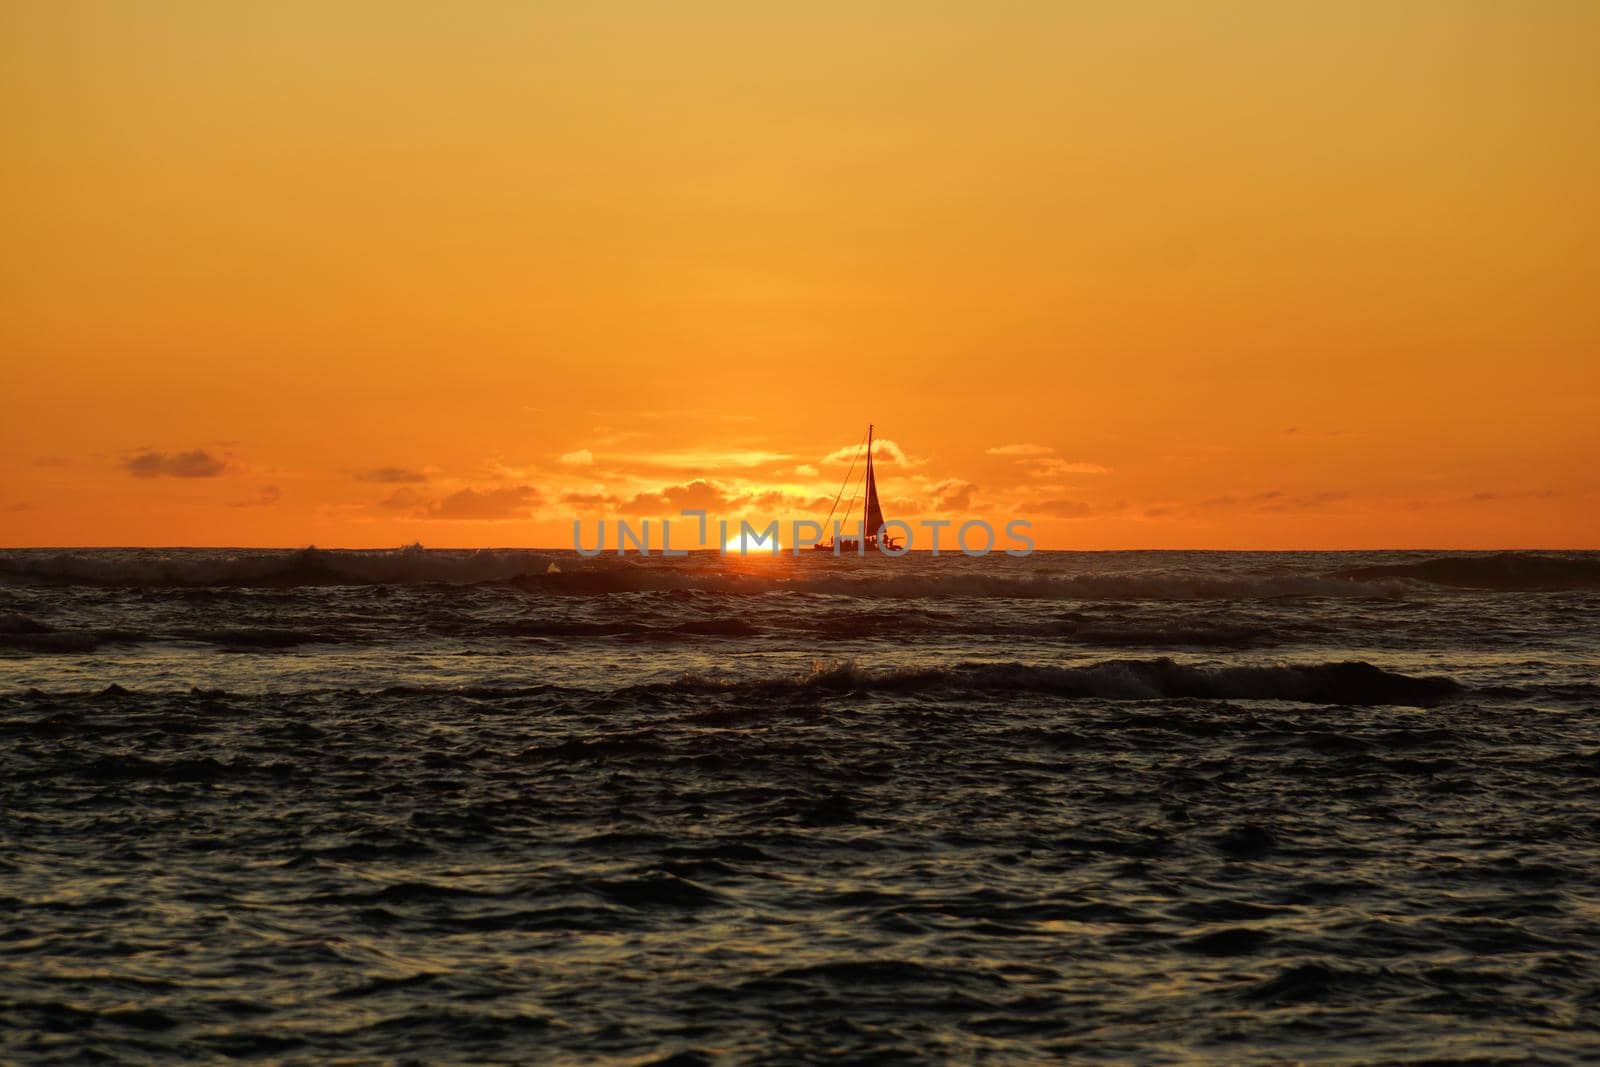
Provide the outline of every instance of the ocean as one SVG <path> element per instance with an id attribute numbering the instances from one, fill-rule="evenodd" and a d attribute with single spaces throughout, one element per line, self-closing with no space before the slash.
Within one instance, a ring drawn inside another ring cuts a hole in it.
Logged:
<path id="1" fill-rule="evenodd" d="M 607 558 L 522 550 L 461 552 L 401 551 L 8 550 L 0 565 L 0 1061 L 60 1063 L 198 1060 L 692 1064 L 1095 1061 L 1261 1063 L 1596 1062 L 1600 1044 L 1600 553 L 1038 553 L 1026 558 Z"/>

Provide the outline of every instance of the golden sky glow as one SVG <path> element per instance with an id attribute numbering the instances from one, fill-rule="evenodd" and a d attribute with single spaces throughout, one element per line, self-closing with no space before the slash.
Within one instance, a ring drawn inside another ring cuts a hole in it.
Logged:
<path id="1" fill-rule="evenodd" d="M 1600 547 L 1600 80 L 1600 3 L 1000 4 L 0 3 L 0 544 L 570 545 L 572 518 L 674 514 L 679 506 L 789 518 L 832 498 L 844 468 L 826 459 L 875 422 L 899 450 L 880 474 L 889 517 L 1030 517 L 1040 547 Z"/>

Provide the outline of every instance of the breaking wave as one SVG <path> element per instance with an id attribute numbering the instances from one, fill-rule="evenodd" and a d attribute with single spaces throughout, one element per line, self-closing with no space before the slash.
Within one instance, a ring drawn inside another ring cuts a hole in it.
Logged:
<path id="1" fill-rule="evenodd" d="M 517 549 L 427 550 L 417 545 L 391 550 L 17 550 L 0 552 L 0 585 L 195 589 L 289 589 L 297 587 L 497 583 L 526 592 L 569 597 L 652 592 L 752 595 L 779 592 L 880 599 L 989 598 L 1028 600 L 1257 600 L 1303 598 L 1390 599 L 1409 597 L 1419 584 L 1493 590 L 1600 589 L 1600 558 L 1520 552 L 1451 556 L 1292 573 L 1227 574 L 1154 563 L 1149 569 L 1107 572 L 1099 561 L 1085 556 L 1072 563 L 1079 573 L 1064 573 L 1055 562 L 1020 573 L 998 570 L 874 560 L 793 559 L 763 560 L 749 566 L 723 566 L 717 556 L 703 552 L 681 560 L 656 557 L 581 559 L 570 553 Z"/>
<path id="2" fill-rule="evenodd" d="M 1346 578 L 1362 582 L 1406 579 L 1453 587 L 1510 591 L 1544 591 L 1600 589 L 1600 560 L 1517 552 L 1504 552 L 1480 556 L 1450 556 L 1405 563 L 1373 565 L 1346 569 L 1337 573 Z"/>
<path id="3" fill-rule="evenodd" d="M 92 650 L 99 643 L 94 635 L 60 631 L 38 620 L 19 613 L 0 613 L 0 649 L 12 649 L 27 652 L 80 652 Z"/>
<path id="4" fill-rule="evenodd" d="M 395 550 L 103 550 L 85 551 L 23 550 L 0 553 L 0 585 L 212 590 L 310 587 L 497 583 L 528 593 L 568 597 L 654 592 L 698 593 L 727 596 L 785 593 L 882 599 L 967 598 L 1034 600 L 1245 600 L 1322 597 L 1370 599 L 1402 595 L 1405 584 L 1301 573 L 1231 577 L 1155 570 L 1129 573 L 1061 573 L 1048 567 L 1030 574 L 975 572 L 956 565 L 947 569 L 878 560 L 768 559 L 747 568 L 723 566 L 716 555 L 699 554 L 684 560 L 646 558 L 582 560 L 571 554 L 516 549 L 430 550 L 412 546 Z"/>
<path id="5" fill-rule="evenodd" d="M 258 650 L 287 649 L 309 644 L 339 643 L 347 638 L 336 632 L 278 627 L 182 627 L 166 632 L 122 629 L 62 630 L 31 617 L 16 613 L 0 613 L 0 648 L 35 653 L 77 653 L 94 651 L 103 645 L 133 645 L 154 642 L 174 641 L 207 644 L 230 650 Z"/>
<path id="6" fill-rule="evenodd" d="M 1303 665 L 1205 667 L 1180 664 L 1166 658 L 1147 660 L 1113 660 L 1082 666 L 1033 665 L 1018 663 L 962 663 L 955 666 L 874 671 L 850 663 L 818 665 L 807 675 L 777 679 L 742 680 L 694 674 L 640 689 L 660 693 L 719 693 L 764 694 L 885 692 L 993 695 L 1038 694 L 1070 699 L 1145 700 L 1178 699 L 1273 700 L 1318 704 L 1432 706 L 1466 692 L 1463 686 L 1448 677 L 1402 675 L 1360 661 Z"/>
<path id="7" fill-rule="evenodd" d="M 749 595 L 776 592 L 886 599 L 958 598 L 1044 600 L 1238 600 L 1307 597 L 1367 598 L 1398 595 L 1399 587 L 1387 589 L 1340 578 L 1289 576 L 1247 579 L 1188 579 L 1162 575 L 1045 575 L 1021 577 L 987 574 L 926 575 L 837 574 L 779 576 L 696 572 L 669 568 L 617 567 L 574 572 L 537 573 L 514 579 L 511 584 L 523 589 L 555 595 L 576 596 L 683 590 L 730 595 Z"/>
<path id="8" fill-rule="evenodd" d="M 1327 705 L 1432 707 L 1470 692 L 1450 677 L 1409 675 L 1386 671 L 1364 661 L 1295 665 L 1209 667 L 1181 664 L 1166 658 L 1117 659 L 1072 666 L 1019 663 L 962 662 L 943 667 L 871 669 L 852 662 L 817 662 L 805 673 L 756 677 L 687 672 L 669 681 L 636 684 L 610 689 L 545 684 L 529 686 L 469 685 L 465 686 L 397 685 L 366 693 L 350 690 L 307 690 L 301 696 L 404 698 L 449 696 L 481 701 L 541 699 L 557 706 L 616 705 L 619 699 L 657 705 L 683 698 L 728 698 L 743 706 L 769 707 L 772 701 L 821 699 L 839 695 L 909 695 L 950 700 L 982 700 L 1032 694 L 1066 700 L 1144 701 L 1169 700 L 1275 701 Z M 92 694 L 76 694 L 100 701 L 159 699 L 159 694 L 131 691 L 114 684 Z M 205 698 L 227 694 L 195 689 L 190 695 Z M 72 695 L 56 692 L 51 699 Z"/>
<path id="9" fill-rule="evenodd" d="M 470 584 L 504 580 L 547 570 L 553 562 L 552 554 L 516 549 L 505 549 L 452 552 L 410 547 L 393 550 L 324 550 L 313 547 L 295 551 L 260 550 L 239 552 L 126 550 L 10 552 L 0 556 L 0 581 L 20 584 L 171 588 L 279 588 L 305 586 L 363 585 Z"/>
<path id="10" fill-rule="evenodd" d="M 1041 622 L 1002 617 L 974 618 L 973 614 L 909 608 L 896 610 L 828 611 L 797 617 L 770 608 L 758 618 L 716 614 L 676 620 L 626 614 L 619 618 L 593 619 L 528 617 L 497 620 L 458 618 L 424 620 L 423 632 L 446 633 L 451 639 L 506 638 L 566 642 L 690 642 L 708 639 L 758 639 L 795 633 L 813 634 L 833 641 L 884 638 L 900 640 L 922 636 L 962 636 L 970 638 L 1017 638 L 1100 648 L 1159 649 L 1194 648 L 1243 649 L 1271 647 L 1293 639 L 1294 633 L 1266 626 L 1225 622 L 1122 624 L 1069 619 Z M 0 648 L 35 653 L 82 653 L 105 646 L 179 643 L 209 645 L 224 651 L 259 651 L 293 649 L 301 646 L 371 644 L 383 638 L 371 629 L 330 626 L 183 626 L 168 628 L 62 630 L 21 613 L 0 613 Z"/>

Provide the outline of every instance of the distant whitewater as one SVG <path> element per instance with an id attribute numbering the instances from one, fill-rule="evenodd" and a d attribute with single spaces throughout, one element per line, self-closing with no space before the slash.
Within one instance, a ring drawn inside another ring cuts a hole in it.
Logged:
<path id="1" fill-rule="evenodd" d="M 1376 552 L 1336 553 L 1040 552 L 1025 558 L 916 553 L 904 558 L 772 554 L 756 550 L 747 555 L 697 552 L 681 558 L 633 555 L 583 559 L 570 552 L 511 549 L 433 550 L 412 546 L 395 550 L 65 549 L 0 550 L 0 585 L 70 585 L 114 587 L 273 588 L 350 585 L 474 584 L 519 579 L 530 589 L 573 594 L 688 589 L 725 593 L 791 591 L 895 597 L 982 596 L 1059 599 L 1219 599 L 1302 595 L 1363 596 L 1400 589 L 1400 580 L 1436 586 L 1529 591 L 1600 588 L 1600 553 L 1456 553 Z"/>
<path id="2" fill-rule="evenodd" d="M 1454 1061 L 1580 1060 L 1591 1048 L 1600 834 L 1600 553 L 1037 553 L 1030 557 L 580 559 L 570 552 L 393 550 L 0 550 L 0 889 L 10 921 L 0 982 L 0 1060 L 429 1060 L 707 1063 L 1164 1060 L 1171 1049 L 1216 1062 L 1401 1061 L 1441 1048 Z"/>

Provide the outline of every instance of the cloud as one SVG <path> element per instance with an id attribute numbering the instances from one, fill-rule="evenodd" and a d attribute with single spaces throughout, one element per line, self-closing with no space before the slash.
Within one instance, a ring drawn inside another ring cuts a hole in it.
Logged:
<path id="1" fill-rule="evenodd" d="M 1484 503 L 1528 499 L 1549 499 L 1561 496 L 1560 492 L 1550 489 L 1537 490 L 1533 489 L 1515 490 L 1483 491 L 1474 493 L 1465 498 L 1466 502 L 1473 503 Z"/>
<path id="2" fill-rule="evenodd" d="M 816 477 L 819 473 L 817 468 L 810 464 L 800 464 L 794 468 L 794 474 L 801 477 Z"/>
<path id="3" fill-rule="evenodd" d="M 1020 443 L 1018 444 L 1009 444 L 986 449 L 986 454 L 1000 456 L 1029 457 L 1042 456 L 1052 454 L 1055 450 L 1051 447 L 1034 444 Z"/>
<path id="4" fill-rule="evenodd" d="M 519 485 L 488 489 L 465 488 L 437 499 L 430 498 L 412 489 L 402 487 L 377 505 L 386 509 L 407 512 L 411 517 L 428 520 L 467 521 L 496 521 L 525 518 L 529 510 L 542 501 L 542 494 L 532 486 Z"/>
<path id="5" fill-rule="evenodd" d="M 268 485 L 261 489 L 257 497 L 237 502 L 230 506 L 237 508 L 260 507 L 275 505 L 281 497 L 281 491 L 277 485 Z"/>
<path id="6" fill-rule="evenodd" d="M 1313 511 L 1347 498 L 1350 494 L 1343 492 L 1325 491 L 1310 493 L 1290 493 L 1277 489 L 1239 496 L 1227 495 L 1203 500 L 1198 507 L 1202 510 L 1243 510 L 1278 513 Z"/>
<path id="7" fill-rule="evenodd" d="M 1052 477 L 1074 474 L 1109 474 L 1109 468 L 1101 464 L 1083 461 L 1070 461 L 1054 455 L 1055 449 L 1048 446 L 1025 443 L 1015 443 L 985 449 L 987 455 L 1012 457 L 1025 466 L 1032 477 Z"/>
<path id="8" fill-rule="evenodd" d="M 560 463 L 570 466 L 589 466 L 594 464 L 594 454 L 588 449 L 581 449 L 565 453 L 557 457 Z"/>
<path id="9" fill-rule="evenodd" d="M 524 517 L 529 509 L 540 502 L 542 496 L 537 489 L 526 484 L 489 490 L 462 489 L 445 497 L 431 506 L 424 517 L 432 519 L 473 520 L 498 520 Z"/>
<path id="10" fill-rule="evenodd" d="M 794 506 L 798 498 L 783 488 L 754 492 L 746 492 L 736 497 L 734 503 L 740 507 L 769 510 L 786 509 Z"/>
<path id="11" fill-rule="evenodd" d="M 596 506 L 613 503 L 615 499 L 603 493 L 565 492 L 559 498 L 561 503 L 582 506 Z"/>
<path id="12" fill-rule="evenodd" d="M 377 503 L 378 507 L 390 510 L 411 510 L 425 507 L 430 501 L 426 496 L 412 489 L 402 488 L 395 491 L 385 498 Z"/>
<path id="13" fill-rule="evenodd" d="M 1129 503 L 1125 500 L 1110 502 L 1092 502 L 1068 495 L 1050 495 L 1025 501 L 1018 509 L 1019 514 L 1062 519 L 1082 519 L 1092 517 L 1101 518 L 1128 514 L 1130 510 Z M 1072 489 L 1061 487 L 1050 487 L 1071 494 Z"/>
<path id="14" fill-rule="evenodd" d="M 1445 507 L 1488 505 L 1509 505 L 1518 501 L 1550 500 L 1563 498 L 1567 494 L 1560 490 L 1549 488 L 1538 489 L 1528 488 L 1477 491 L 1469 494 L 1446 495 L 1400 500 L 1399 505 L 1407 511 L 1417 511 Z"/>
<path id="15" fill-rule="evenodd" d="M 1031 505 L 1029 510 L 1036 513 L 1059 518 L 1075 519 L 1088 517 L 1093 514 L 1095 509 L 1086 502 L 1062 498 L 1040 501 Z"/>
<path id="16" fill-rule="evenodd" d="M 1143 516 L 1147 518 L 1199 518 L 1215 512 L 1256 512 L 1260 514 L 1283 515 L 1299 512 L 1321 512 L 1333 504 L 1349 499 L 1351 494 L 1320 491 L 1316 493 L 1290 493 L 1284 490 L 1265 490 L 1260 493 L 1228 494 L 1196 502 L 1170 501 L 1145 507 Z"/>
<path id="17" fill-rule="evenodd" d="M 593 446 L 604 447 L 612 447 L 647 436 L 644 432 L 633 430 L 621 430 L 611 426 L 602 424 L 593 427 L 587 437 Z"/>
<path id="18" fill-rule="evenodd" d="M 634 465 L 688 471 L 714 471 L 730 468 L 749 469 L 783 461 L 791 458 L 788 454 L 758 450 L 687 449 L 683 450 L 631 454 L 620 458 Z"/>
<path id="19" fill-rule="evenodd" d="M 591 409 L 588 414 L 603 418 L 619 418 L 630 420 L 641 418 L 650 419 L 692 419 L 699 420 L 714 419 L 731 422 L 757 422 L 757 416 L 744 413 L 728 413 L 707 408 L 693 409 L 689 408 L 673 407 L 660 409 Z"/>
<path id="20" fill-rule="evenodd" d="M 934 499 L 934 511 L 967 511 L 971 509 L 973 496 L 977 488 L 974 484 L 958 479 L 949 479 L 939 483 L 933 487 Z"/>
<path id="21" fill-rule="evenodd" d="M 880 461 L 886 458 L 895 463 L 906 466 L 919 466 L 927 460 L 911 458 L 894 440 L 883 438 L 875 438 L 873 444 L 873 457 Z M 821 462 L 831 464 L 848 463 L 859 458 L 864 450 L 864 441 L 855 444 L 836 449 L 822 458 Z"/>
<path id="22" fill-rule="evenodd" d="M 227 467 L 225 462 L 214 457 L 204 450 L 195 450 L 170 454 L 147 449 L 125 460 L 122 465 L 127 472 L 137 478 L 154 478 L 163 476 L 179 478 L 209 478 L 221 475 Z"/>
<path id="23" fill-rule="evenodd" d="M 483 460 L 482 476 L 498 479 L 505 482 L 524 483 L 533 479 L 537 473 L 537 468 L 530 466 L 519 466 L 508 463 L 498 454 Z"/>
<path id="24" fill-rule="evenodd" d="M 1053 477 L 1067 475 L 1101 475 L 1109 473 L 1110 468 L 1096 463 L 1077 461 L 1068 461 L 1052 457 L 1047 457 L 1039 459 L 1025 461 L 1028 465 L 1030 475 L 1034 477 Z"/>
<path id="25" fill-rule="evenodd" d="M 361 472 L 356 475 L 357 480 L 365 482 L 392 484 L 422 483 L 427 481 L 427 475 L 422 471 L 392 466 L 385 466 Z"/>
<path id="26" fill-rule="evenodd" d="M 656 491 L 637 494 L 622 506 L 623 511 L 632 514 L 673 514 L 682 509 L 704 509 L 708 511 L 725 508 L 734 500 L 721 485 L 702 479 L 698 479 L 688 483 L 664 487 Z"/>

